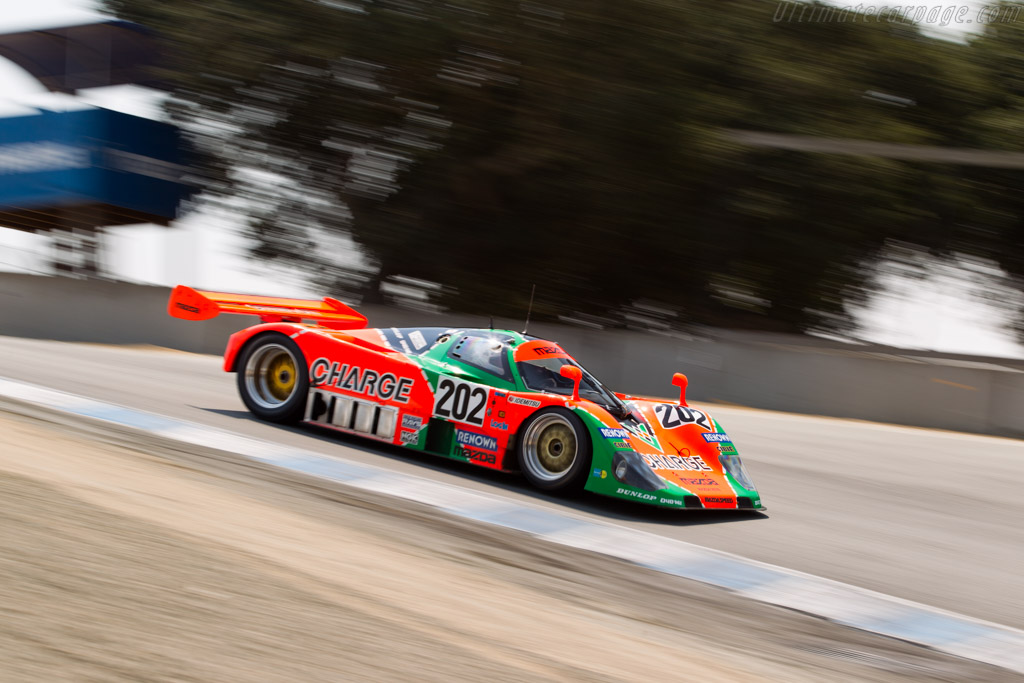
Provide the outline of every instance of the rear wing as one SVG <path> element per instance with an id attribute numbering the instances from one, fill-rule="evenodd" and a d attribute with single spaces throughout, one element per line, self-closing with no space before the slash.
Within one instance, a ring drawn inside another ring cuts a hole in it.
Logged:
<path id="1" fill-rule="evenodd" d="M 173 289 L 168 304 L 168 312 L 173 317 L 196 321 L 212 319 L 221 313 L 228 313 L 258 316 L 262 322 L 300 322 L 304 320 L 312 320 L 325 327 L 336 329 L 363 329 L 367 323 L 367 318 L 336 299 L 325 297 L 321 301 L 248 295 L 195 290 L 181 284 Z"/>

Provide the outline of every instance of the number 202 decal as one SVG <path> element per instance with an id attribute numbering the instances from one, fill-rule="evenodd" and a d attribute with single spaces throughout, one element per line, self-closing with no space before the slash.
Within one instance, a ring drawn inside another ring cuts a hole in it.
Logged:
<path id="1" fill-rule="evenodd" d="M 679 405 L 665 404 L 657 404 L 654 409 L 660 423 L 663 428 L 668 429 L 673 429 L 682 426 L 686 424 L 695 423 L 705 429 L 712 430 L 710 423 L 706 414 L 699 410 Z"/>
<path id="2" fill-rule="evenodd" d="M 435 397 L 434 415 L 446 419 L 478 426 L 482 426 L 484 422 L 488 392 L 487 388 L 477 384 L 446 376 L 440 376 Z"/>

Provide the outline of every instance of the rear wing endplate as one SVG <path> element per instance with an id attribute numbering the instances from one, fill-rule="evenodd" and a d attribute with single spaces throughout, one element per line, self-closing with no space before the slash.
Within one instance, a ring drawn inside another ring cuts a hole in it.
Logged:
<path id="1" fill-rule="evenodd" d="M 312 320 L 325 327 L 336 329 L 363 329 L 367 323 L 367 318 L 336 299 L 325 297 L 321 301 L 300 299 L 264 297 L 260 296 L 196 290 L 179 284 L 172 291 L 168 305 L 168 312 L 173 317 L 196 321 L 212 319 L 221 313 L 228 313 L 258 316 L 262 322 L 300 322 L 304 320 Z"/>

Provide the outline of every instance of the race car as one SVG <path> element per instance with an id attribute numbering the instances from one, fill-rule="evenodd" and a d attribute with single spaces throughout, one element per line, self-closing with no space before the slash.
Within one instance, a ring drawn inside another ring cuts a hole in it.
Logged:
<path id="1" fill-rule="evenodd" d="M 179 285 L 171 293 L 168 310 L 172 316 L 188 320 L 208 320 L 223 312 L 259 316 L 261 322 L 230 336 L 224 357 L 224 371 L 235 372 L 241 400 L 257 418 L 279 423 L 306 423 L 460 461 L 488 469 L 520 472 L 534 487 L 551 492 L 591 491 L 603 495 L 676 509 L 765 509 L 730 437 L 708 412 L 686 405 L 686 376 L 676 373 L 672 382 L 681 389 L 678 402 L 633 397 L 609 390 L 556 343 L 509 330 L 428 327 L 367 329 L 367 318 L 339 301 L 276 298 L 202 291 Z"/>

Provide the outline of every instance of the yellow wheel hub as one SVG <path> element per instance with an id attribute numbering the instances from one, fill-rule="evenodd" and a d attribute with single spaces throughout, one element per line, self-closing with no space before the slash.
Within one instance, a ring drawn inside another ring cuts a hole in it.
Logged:
<path id="1" fill-rule="evenodd" d="M 545 428 L 539 436 L 537 444 L 537 456 L 544 468 L 551 472 L 563 472 L 572 465 L 576 454 L 576 440 L 573 430 L 566 425 L 555 423 Z"/>
<path id="2" fill-rule="evenodd" d="M 266 377 L 266 384 L 268 392 L 279 400 L 283 401 L 289 398 L 294 388 L 296 380 L 296 370 L 294 361 L 289 354 L 281 353 L 267 364 Z"/>

